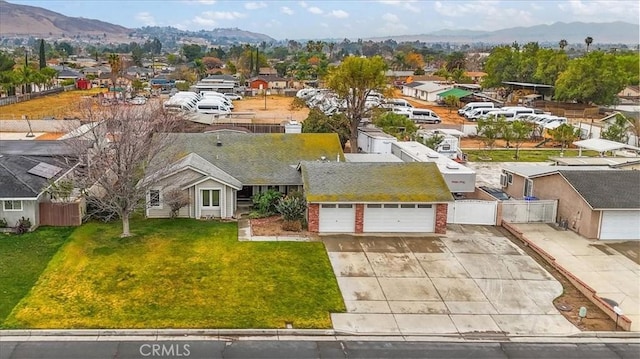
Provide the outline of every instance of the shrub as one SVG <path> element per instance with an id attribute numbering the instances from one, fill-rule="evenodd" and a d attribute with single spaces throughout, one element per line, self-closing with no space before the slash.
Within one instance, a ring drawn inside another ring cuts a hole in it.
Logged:
<path id="1" fill-rule="evenodd" d="M 278 200 L 276 207 L 277 212 L 281 214 L 285 221 L 298 221 L 303 220 L 306 209 L 306 203 L 304 199 L 301 195 L 295 193 Z"/>
<path id="2" fill-rule="evenodd" d="M 269 216 L 278 213 L 276 206 L 279 199 L 282 198 L 282 194 L 275 190 L 269 189 L 271 190 L 266 191 L 253 196 L 252 200 L 254 209 L 259 215 L 264 216 Z"/>
<path id="3" fill-rule="evenodd" d="M 292 102 L 289 109 L 293 111 L 296 110 L 298 110 L 304 108 L 306 105 L 306 103 L 304 99 L 297 97 L 295 97 Z"/>
<path id="4" fill-rule="evenodd" d="M 119 218 L 119 215 L 113 210 L 105 208 L 99 204 L 99 200 L 92 197 L 87 197 L 86 202 L 86 213 L 83 218 L 83 222 L 91 220 L 96 220 L 107 223 L 115 220 Z"/>
<path id="5" fill-rule="evenodd" d="M 299 220 L 292 221 L 284 220 L 282 224 L 281 228 L 286 231 L 299 232 L 302 230 L 302 225 L 300 220 Z"/>
<path id="6" fill-rule="evenodd" d="M 18 234 L 22 234 L 26 233 L 30 230 L 31 226 L 31 222 L 29 218 L 22 217 L 22 218 L 18 220 L 18 223 L 16 227 L 16 233 Z"/>
<path id="7" fill-rule="evenodd" d="M 7 220 L 3 218 L 0 218 L 0 228 L 7 228 L 8 226 Z"/>
<path id="8" fill-rule="evenodd" d="M 163 201 L 170 207 L 171 211 L 171 218 L 176 218 L 180 209 L 190 204 L 190 199 L 188 193 L 185 192 L 178 189 L 174 189 L 167 191 L 164 195 Z"/>

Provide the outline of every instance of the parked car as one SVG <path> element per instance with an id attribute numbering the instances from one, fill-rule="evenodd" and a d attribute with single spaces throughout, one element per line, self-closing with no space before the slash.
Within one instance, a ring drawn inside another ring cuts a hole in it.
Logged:
<path id="1" fill-rule="evenodd" d="M 130 103 L 128 104 L 137 105 L 142 105 L 146 104 L 147 100 L 146 97 L 141 96 L 137 96 L 127 101 Z"/>
<path id="2" fill-rule="evenodd" d="M 233 93 L 224 93 L 224 96 L 230 100 L 240 100 L 244 98 L 241 95 Z"/>

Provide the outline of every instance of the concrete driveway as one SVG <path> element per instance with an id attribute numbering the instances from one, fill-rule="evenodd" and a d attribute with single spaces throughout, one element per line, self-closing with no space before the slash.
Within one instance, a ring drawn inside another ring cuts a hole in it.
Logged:
<path id="1" fill-rule="evenodd" d="M 555 279 L 532 259 L 491 227 L 473 226 L 452 226 L 446 236 L 419 237 L 403 236 L 328 236 L 323 239 L 347 308 L 347 313 L 332 314 L 334 329 L 349 333 L 414 335 L 472 333 L 499 334 L 560 334 L 565 335 L 578 333 L 578 329 L 565 319 L 552 304 L 552 300 L 562 293 L 562 287 Z"/>

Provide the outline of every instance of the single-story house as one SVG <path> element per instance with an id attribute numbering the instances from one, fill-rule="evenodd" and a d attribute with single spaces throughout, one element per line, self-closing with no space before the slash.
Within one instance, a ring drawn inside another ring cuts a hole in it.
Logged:
<path id="1" fill-rule="evenodd" d="M 170 216 L 170 210 L 163 202 L 164 194 L 170 190 L 177 188 L 189 195 L 191 204 L 180 210 L 179 217 L 201 218 L 205 217 L 230 218 L 235 215 L 238 201 L 249 201 L 252 196 L 270 189 L 274 189 L 286 194 L 293 191 L 302 191 L 302 178 L 297 169 L 300 161 L 317 161 L 330 159 L 344 161 L 344 156 L 337 134 L 259 134 L 222 131 L 213 133 L 171 133 L 166 140 L 173 144 L 161 157 L 160 161 L 171 165 L 147 176 L 146 180 L 155 182 L 148 194 L 147 218 L 164 218 Z"/>
<path id="2" fill-rule="evenodd" d="M 253 89 L 282 89 L 287 88 L 287 80 L 276 75 L 269 75 L 265 76 L 259 76 L 249 79 L 249 87 Z"/>
<path id="3" fill-rule="evenodd" d="M 40 202 L 47 202 L 51 199 L 46 190 L 52 182 L 56 182 L 64 178 L 74 169 L 78 162 L 73 159 L 73 154 L 69 146 L 63 141 L 50 141 L 4 140 L 0 146 L 0 219 L 5 219 L 9 227 L 13 227 L 22 217 L 30 219 L 33 228 L 40 226 Z"/>
<path id="4" fill-rule="evenodd" d="M 402 90 L 403 95 L 419 99 L 426 101 L 433 102 L 437 101 L 437 95 L 440 93 L 453 88 L 453 84 L 444 82 L 426 81 L 424 82 L 414 82 L 407 84 L 403 85 Z"/>
<path id="5" fill-rule="evenodd" d="M 505 192 L 515 198 L 532 197 L 540 199 L 558 199 L 558 222 L 566 222 L 568 228 L 587 238 L 605 240 L 640 240 L 640 172 L 631 170 L 600 169 L 592 170 L 585 166 L 567 168 L 563 166 L 516 166 L 504 168 L 503 184 Z M 539 170 L 530 167 L 542 167 Z"/>
<path id="6" fill-rule="evenodd" d="M 383 163 L 353 162 L 344 163 L 316 161 L 301 163 L 305 197 L 308 204 L 308 223 L 310 232 L 329 233 L 337 232 L 344 233 L 392 232 L 446 233 L 447 203 L 454 200 L 435 163 L 407 163 L 387 162 Z"/>
<path id="7" fill-rule="evenodd" d="M 617 96 L 623 98 L 636 99 L 640 98 L 640 86 L 636 85 L 627 85 L 623 90 L 619 92 Z"/>

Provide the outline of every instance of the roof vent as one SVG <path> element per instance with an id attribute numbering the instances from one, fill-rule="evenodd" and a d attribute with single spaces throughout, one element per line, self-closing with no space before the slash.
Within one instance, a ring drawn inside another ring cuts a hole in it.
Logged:
<path id="1" fill-rule="evenodd" d="M 221 147 L 222 145 L 222 143 L 219 139 L 216 144 L 216 146 Z"/>
<path id="2" fill-rule="evenodd" d="M 326 156 L 320 156 L 320 160 L 323 162 L 326 162 L 327 160 Z"/>
<path id="3" fill-rule="evenodd" d="M 451 163 L 449 163 L 445 166 L 449 169 L 459 169 L 460 167 L 457 163 L 453 162 Z"/>

